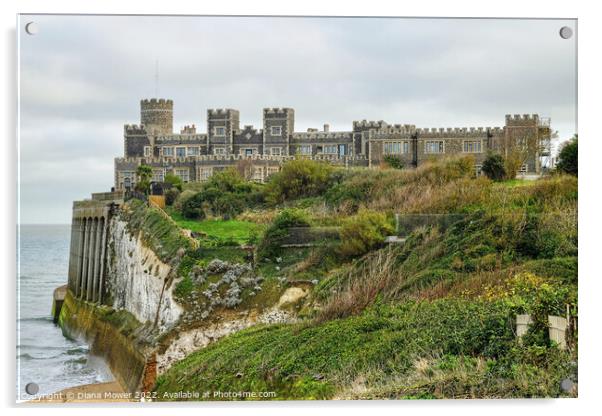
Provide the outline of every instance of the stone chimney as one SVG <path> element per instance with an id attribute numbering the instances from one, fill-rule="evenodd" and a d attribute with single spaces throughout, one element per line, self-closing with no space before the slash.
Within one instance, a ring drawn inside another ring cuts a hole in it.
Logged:
<path id="1" fill-rule="evenodd" d="M 329 124 L 324 124 L 323 129 L 324 132 L 329 132 L 329 128 L 330 128 Z"/>

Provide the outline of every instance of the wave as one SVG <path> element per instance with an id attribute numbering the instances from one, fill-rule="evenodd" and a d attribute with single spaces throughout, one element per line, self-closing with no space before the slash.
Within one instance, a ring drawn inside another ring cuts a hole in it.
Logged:
<path id="1" fill-rule="evenodd" d="M 27 352 L 23 352 L 17 355 L 17 359 L 39 360 L 43 360 L 60 358 L 62 356 L 83 356 L 84 361 L 86 360 L 90 349 L 86 346 L 81 346 L 73 348 L 64 349 L 66 348 L 50 347 L 37 347 L 41 352 L 42 355 L 34 354 Z M 57 351 L 61 351 L 59 350 L 64 350 L 58 354 L 48 355 L 43 355 L 44 352 Z M 36 348 L 36 346 L 33 346 L 29 348 Z M 67 361 L 74 361 L 71 359 Z"/>

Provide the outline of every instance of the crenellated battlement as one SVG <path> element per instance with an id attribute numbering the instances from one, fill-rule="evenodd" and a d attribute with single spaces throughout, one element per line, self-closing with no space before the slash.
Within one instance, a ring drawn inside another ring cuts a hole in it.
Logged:
<path id="1" fill-rule="evenodd" d="M 173 100 L 169 99 L 162 99 L 153 98 L 151 99 L 144 99 L 140 100 L 140 105 L 142 109 L 158 109 L 173 110 Z"/>
<path id="2" fill-rule="evenodd" d="M 540 119 L 538 114 L 516 114 L 512 115 L 508 114 L 505 117 L 505 122 L 506 126 L 535 126 L 539 124 Z"/>
<path id="3" fill-rule="evenodd" d="M 387 123 L 382 120 L 376 121 L 368 121 L 364 119 L 365 120 L 357 121 L 353 121 L 353 128 L 354 130 L 363 129 L 380 129 L 387 125 Z"/>
<path id="4" fill-rule="evenodd" d="M 488 130 L 490 134 L 499 134 L 503 133 L 503 128 L 497 127 L 456 127 L 454 128 L 450 127 L 444 128 L 441 127 L 437 128 L 416 128 L 415 131 L 419 136 L 436 137 L 447 137 L 451 138 L 456 137 L 483 137 L 487 134 Z"/>
<path id="5" fill-rule="evenodd" d="M 172 135 L 164 135 L 156 137 L 156 143 L 158 146 L 168 144 L 173 144 L 173 142 L 179 142 L 184 143 L 191 142 L 203 142 L 200 144 L 205 144 L 207 139 L 207 134 L 176 134 Z"/>
<path id="6" fill-rule="evenodd" d="M 284 107 L 282 108 L 264 108 L 263 111 L 264 115 L 269 114 L 273 114 L 286 115 L 292 112 L 293 110 L 292 108 L 288 108 Z"/>
<path id="7" fill-rule="evenodd" d="M 146 135 L 147 133 L 145 128 L 144 125 L 130 124 L 125 124 L 124 127 L 124 134 L 127 135 Z"/>
<path id="8" fill-rule="evenodd" d="M 237 113 L 238 111 L 233 109 L 225 108 L 220 108 L 218 109 L 208 109 L 207 112 L 208 116 L 225 116 L 229 115 L 233 113 Z"/>
<path id="9" fill-rule="evenodd" d="M 352 140 L 352 132 L 321 132 L 316 130 L 316 131 L 305 132 L 293 133 L 292 138 L 294 140 L 331 140 L 335 139 L 348 140 Z"/>

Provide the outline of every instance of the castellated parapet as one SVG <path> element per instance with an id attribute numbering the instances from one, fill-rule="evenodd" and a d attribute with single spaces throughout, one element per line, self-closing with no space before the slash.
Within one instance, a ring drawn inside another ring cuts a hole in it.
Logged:
<path id="1" fill-rule="evenodd" d="M 173 133 L 173 101 L 169 99 L 154 99 L 144 99 L 140 101 L 141 121 L 140 123 L 145 126 L 148 133 L 154 135 L 165 135 Z"/>
<path id="2" fill-rule="evenodd" d="M 506 126 L 537 126 L 540 120 L 538 114 L 516 114 L 512 115 L 508 114 L 505 117 Z"/>

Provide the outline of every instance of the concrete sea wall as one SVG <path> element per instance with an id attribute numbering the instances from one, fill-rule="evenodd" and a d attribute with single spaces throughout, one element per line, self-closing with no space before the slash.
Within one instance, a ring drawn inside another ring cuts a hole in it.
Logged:
<path id="1" fill-rule="evenodd" d="M 132 333 L 132 325 L 124 325 L 122 320 L 111 319 L 111 308 L 103 307 L 75 298 L 72 293 L 68 291 L 63 302 L 58 321 L 65 335 L 70 338 L 85 339 L 90 345 L 90 352 L 104 359 L 118 382 L 128 391 L 133 392 L 151 389 L 155 378 L 154 354 L 147 352 L 146 348 L 137 341 Z M 152 379 L 152 383 L 145 383 L 145 381 Z"/>

